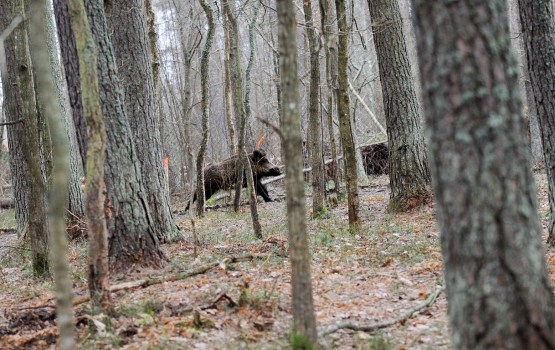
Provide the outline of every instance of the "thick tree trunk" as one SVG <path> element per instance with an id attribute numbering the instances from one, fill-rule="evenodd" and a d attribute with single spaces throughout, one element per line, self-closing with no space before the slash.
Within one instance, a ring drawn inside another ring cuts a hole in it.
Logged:
<path id="1" fill-rule="evenodd" d="M 154 85 L 151 63 L 149 53 L 145 6 L 144 0 L 117 0 L 105 3 L 105 9 L 110 29 L 111 37 L 118 66 L 118 75 L 124 88 L 125 107 L 133 134 L 151 213 L 151 219 L 158 235 L 160 241 L 173 241 L 181 236 L 174 222 L 169 203 L 169 194 L 165 185 L 164 177 L 159 125 L 155 112 Z"/>
<path id="2" fill-rule="evenodd" d="M 312 5 L 311 0 L 304 0 L 303 4 L 306 29 L 306 34 L 308 38 L 310 53 L 310 76 L 309 109 L 310 148 L 311 152 L 312 179 L 313 215 L 318 215 L 324 208 L 324 190 L 325 192 L 324 180 L 322 146 L 322 128 L 319 109 L 320 72 L 318 35 L 312 15 Z"/>
<path id="3" fill-rule="evenodd" d="M 214 33 L 215 26 L 213 16 L 213 12 L 210 6 L 203 0 L 199 0 L 199 1 L 206 15 L 208 23 L 208 30 L 206 39 L 201 58 L 201 88 L 202 96 L 201 100 L 202 116 L 202 134 L 201 143 L 196 162 L 197 182 L 197 215 L 202 217 L 205 213 L 204 171 L 205 159 L 206 152 L 209 135 L 209 93 L 208 89 L 209 75 L 209 59 Z"/>
<path id="4" fill-rule="evenodd" d="M 548 241 L 551 246 L 555 246 L 555 125 L 555 97 L 553 93 L 553 87 L 555 83 L 555 38 L 553 34 L 555 29 L 553 13 L 551 11 L 550 0 L 538 0 L 534 1 L 524 0 L 518 0 L 527 60 L 533 94 L 538 114 L 543 146 L 549 192 L 548 193 L 550 208 L 550 223 L 548 227 Z"/>
<path id="5" fill-rule="evenodd" d="M 424 82 L 426 121 L 429 128 L 432 176 L 437 207 L 449 307 L 448 312 L 454 348 L 461 349 L 555 349 L 553 294 L 546 270 L 533 178 L 524 130 L 516 64 L 510 48 L 506 2 L 502 0 L 484 2 L 465 0 L 450 3 L 437 1 L 415 0 L 421 76 Z"/>
<path id="6" fill-rule="evenodd" d="M 134 265 L 153 266 L 162 266 L 165 260 L 165 256 L 161 250 L 157 232 L 152 221 L 141 172 L 138 166 L 139 162 L 135 149 L 128 120 L 123 102 L 124 98 L 118 77 L 113 49 L 108 34 L 106 19 L 104 15 L 104 4 L 102 0 L 87 0 L 86 9 L 96 46 L 101 105 L 106 125 L 107 141 L 107 147 L 104 179 L 106 184 L 108 196 L 106 206 L 106 215 L 110 234 L 109 241 L 109 255 L 111 267 L 115 269 L 124 269 Z"/>
<path id="7" fill-rule="evenodd" d="M 51 185 L 49 196 L 49 206 L 48 215 L 51 234 L 50 242 L 52 270 L 55 282 L 57 327 L 59 331 L 58 348 L 62 350 L 70 350 L 75 348 L 75 334 L 73 326 L 72 283 L 69 272 L 69 264 L 67 256 L 67 238 L 65 220 L 65 210 L 67 201 L 69 178 L 69 156 L 67 144 L 67 134 L 64 129 L 62 111 L 59 101 L 59 92 L 56 86 L 54 71 L 60 71 L 60 67 L 53 67 L 59 62 L 51 60 L 49 44 L 55 42 L 55 31 L 46 29 L 53 21 L 53 12 L 49 11 L 52 2 L 45 0 L 32 0 L 29 9 L 31 13 L 44 14 L 32 16 L 29 25 L 30 49 L 37 85 L 38 94 L 51 137 L 53 166 L 51 176 Z"/>
<path id="8" fill-rule="evenodd" d="M 79 64 L 74 33 L 72 28 L 68 9 L 67 0 L 53 0 L 58 37 L 68 90 L 69 98 L 80 156 L 83 167 L 86 163 L 87 143 L 87 134 L 85 118 L 83 114 L 83 107 L 80 87 Z"/>
<path id="9" fill-rule="evenodd" d="M 348 38 L 349 32 L 347 27 L 346 14 L 346 7 L 345 0 L 335 0 L 337 18 L 339 34 L 338 61 L 338 86 L 337 93 L 338 97 L 337 101 L 340 126 L 340 133 L 345 161 L 345 174 L 348 204 L 348 209 L 349 225 L 351 229 L 357 230 L 360 226 L 359 213 L 358 178 L 357 173 L 356 156 L 355 152 L 357 152 L 354 141 L 351 121 L 347 70 L 348 58 Z"/>
<path id="10" fill-rule="evenodd" d="M 395 211 L 402 211 L 416 207 L 423 203 L 428 202 L 431 196 L 430 189 L 430 176 L 419 108 L 405 40 L 403 32 L 403 22 L 397 0 L 368 0 L 375 44 L 382 87 L 388 138 L 390 187 L 391 191 L 389 209 Z"/>
<path id="11" fill-rule="evenodd" d="M 21 39 L 22 34 L 21 30 L 13 33 L 5 40 L 4 44 L 6 59 L 6 67 L 1 67 L 6 72 L 2 72 L 3 106 L 5 110 L 6 122 L 15 122 L 6 126 L 9 152 L 9 161 L 12 180 L 15 208 L 15 214 L 18 236 L 22 234 L 27 229 L 28 213 L 28 201 L 29 187 L 27 177 L 29 173 L 28 167 L 24 153 L 24 135 L 26 124 L 30 118 L 23 114 L 21 91 L 18 87 L 17 82 L 18 67 L 28 67 L 28 62 L 24 61 L 16 55 L 16 46 Z M 0 27 L 4 30 L 9 25 L 16 15 L 14 7 L 19 0 L 0 1 Z"/>
<path id="12" fill-rule="evenodd" d="M 295 338 L 299 337 L 308 343 L 304 348 L 310 348 L 317 345 L 317 338 L 316 325 L 313 302 L 310 266 L 311 259 L 306 231 L 304 186 L 302 171 L 303 162 L 302 157 L 302 139 L 300 131 L 300 112 L 296 53 L 297 49 L 295 12 L 292 0 L 283 0 L 276 3 L 278 15 L 278 36 L 280 55 L 281 89 L 282 93 L 282 112 L 281 129 L 283 134 L 282 147 L 285 163 L 287 212 L 289 236 L 289 251 L 291 270 L 293 325 L 292 334 Z"/>
<path id="13" fill-rule="evenodd" d="M 28 34 L 24 24 L 14 31 L 15 41 L 15 54 L 18 59 L 18 65 L 16 83 L 20 89 L 21 102 L 19 101 L 25 120 L 25 126 L 23 136 L 23 152 L 27 163 L 29 192 L 28 193 L 28 231 L 32 254 L 33 273 L 38 276 L 43 276 L 49 274 L 48 259 L 48 230 L 46 218 L 46 184 L 41 171 L 41 157 L 39 127 L 39 120 L 34 82 L 28 42 Z M 15 11 L 17 15 L 25 15 L 25 3 L 21 0 L 16 4 Z"/>

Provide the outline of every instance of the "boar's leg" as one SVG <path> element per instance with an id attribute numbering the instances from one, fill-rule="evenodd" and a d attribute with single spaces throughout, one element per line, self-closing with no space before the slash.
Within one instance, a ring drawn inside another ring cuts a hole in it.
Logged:
<path id="1" fill-rule="evenodd" d="M 262 196 L 265 202 L 270 202 L 274 201 L 269 197 L 268 191 L 265 185 L 260 182 L 261 181 L 256 181 L 256 188 L 255 190 L 257 194 L 258 195 Z"/>

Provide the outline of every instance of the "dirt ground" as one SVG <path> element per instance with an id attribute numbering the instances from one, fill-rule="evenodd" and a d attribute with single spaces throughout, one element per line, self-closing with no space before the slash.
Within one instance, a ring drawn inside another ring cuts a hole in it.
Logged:
<path id="1" fill-rule="evenodd" d="M 247 205 L 238 215 L 225 208 L 210 210 L 204 219 L 195 221 L 195 230 L 200 242 L 195 255 L 191 222 L 183 215 L 176 215 L 185 238 L 181 241 L 163 246 L 169 261 L 163 270 L 135 268 L 124 275 L 112 276 L 112 284 L 186 271 L 213 262 L 221 262 L 206 272 L 186 279 L 116 292 L 112 295 L 115 309 L 110 319 L 90 316 L 86 303 L 75 308 L 80 349 L 279 349 L 289 348 L 288 335 L 291 321 L 290 274 L 287 256 L 287 237 L 285 203 L 280 187 L 276 184 L 269 193 L 277 200 L 271 203 L 260 203 L 259 207 L 264 239 L 256 240 L 253 236 Z M 320 218 L 307 221 L 312 252 L 312 279 L 316 314 L 319 331 L 328 325 L 347 321 L 368 325 L 397 318 L 407 310 L 423 304 L 425 299 L 443 283 L 443 277 L 438 230 L 435 223 L 433 204 L 406 214 L 391 214 L 386 211 L 389 193 L 387 176 L 372 178 L 361 191 L 362 232 L 353 235 L 347 228 L 347 206 L 343 201 Z M 51 280 L 33 279 L 25 251 L 2 247 L 0 251 L 0 349 L 27 348 L 54 349 L 56 332 L 51 305 L 53 287 Z M 370 333 L 359 331 L 341 330 L 321 338 L 322 348 L 331 349 L 451 349 L 447 324 L 445 296 L 442 292 L 432 305 L 415 314 L 407 320 Z M 83 295 L 86 289 L 86 245 L 82 242 L 72 244 L 70 257 L 76 294 Z M 548 209 L 546 176 L 541 171 L 536 176 L 541 215 L 545 227 Z M 225 257 L 253 254 L 254 260 L 237 263 L 225 263 Z M 555 281 L 555 254 L 551 250 L 547 255 L 551 281 Z M 0 246 L 13 246 L 15 236 L 0 234 Z M 312 199 L 307 196 L 307 209 Z"/>

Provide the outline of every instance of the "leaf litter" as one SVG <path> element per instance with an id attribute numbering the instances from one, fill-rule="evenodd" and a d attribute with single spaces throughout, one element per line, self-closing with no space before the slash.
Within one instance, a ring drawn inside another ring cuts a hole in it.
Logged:
<path id="1" fill-rule="evenodd" d="M 110 276 L 112 284 L 181 272 L 207 263 L 220 262 L 230 255 L 258 254 L 256 259 L 235 263 L 222 263 L 204 273 L 185 279 L 114 292 L 112 296 L 115 309 L 112 315 L 91 316 L 86 303 L 75 307 L 80 349 L 288 349 L 288 334 L 291 322 L 290 273 L 287 255 L 287 235 L 285 202 L 282 194 L 276 202 L 259 204 L 264 240 L 255 240 L 246 205 L 237 215 L 224 208 L 209 211 L 204 219 L 196 219 L 195 226 L 200 243 L 195 257 L 190 219 L 182 215 L 177 219 L 184 235 L 184 240 L 162 246 L 171 262 L 162 270 L 135 268 L 124 275 Z M 360 193 L 363 229 L 354 235 L 348 230 L 346 203 L 342 202 L 319 219 L 307 219 L 312 256 L 312 281 L 318 330 L 342 322 L 370 324 L 391 320 L 424 302 L 443 280 L 438 228 L 435 222 L 433 204 L 402 214 L 388 214 L 387 209 L 389 193 L 386 176 L 374 178 Z M 54 349 L 57 333 L 52 311 L 53 286 L 51 282 L 33 278 L 28 263 L 19 251 L 0 256 L 0 349 Z M 342 329 L 320 338 L 322 347 L 330 349 L 451 349 L 447 323 L 445 294 L 441 292 L 435 302 L 402 322 L 371 332 Z M 75 294 L 86 294 L 86 243 L 72 244 L 70 257 Z M 535 174 L 545 236 L 549 210 L 545 174 Z M 547 260 L 551 281 L 555 281 L 555 253 L 549 250 Z M 5 241 L 5 235 L 0 235 L 0 243 Z M 312 198 L 307 197 L 307 210 Z"/>

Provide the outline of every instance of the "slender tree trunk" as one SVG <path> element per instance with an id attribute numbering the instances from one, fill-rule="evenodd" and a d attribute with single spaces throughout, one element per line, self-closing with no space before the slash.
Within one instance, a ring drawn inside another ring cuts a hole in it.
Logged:
<path id="1" fill-rule="evenodd" d="M 109 24 L 112 42 L 118 65 L 118 76 L 121 80 L 125 93 L 125 107 L 133 134 L 140 166 L 144 181 L 152 220 L 160 241 L 173 241 L 181 236 L 174 222 L 169 203 L 169 194 L 165 185 L 159 126 L 155 111 L 154 86 L 152 67 L 149 54 L 145 6 L 144 0 L 117 0 L 105 3 L 105 10 Z"/>
<path id="2" fill-rule="evenodd" d="M 300 131 L 299 92 L 298 92 L 296 25 L 294 7 L 291 0 L 283 0 L 276 3 L 278 18 L 278 23 L 282 101 L 282 114 L 281 127 L 283 135 L 282 147 L 285 163 L 287 212 L 289 236 L 289 252 L 291 267 L 293 326 L 292 334 L 295 338 L 299 337 L 308 343 L 304 348 L 317 345 L 316 323 L 313 304 L 310 264 L 311 259 L 306 231 L 304 186 L 302 171 L 302 155 L 299 151 L 302 147 L 302 139 Z"/>
<path id="3" fill-rule="evenodd" d="M 419 55 L 424 91 L 425 114 L 430 137 L 429 147 L 434 189 L 437 205 L 448 302 L 448 312 L 454 348 L 459 349 L 555 349 L 555 344 L 552 289 L 548 279 L 541 241 L 541 230 L 527 144 L 524 133 L 525 125 L 521 114 L 522 106 L 517 87 L 518 73 L 510 48 L 506 2 L 502 0 L 484 2 L 465 0 L 450 2 L 415 0 Z"/>
<path id="4" fill-rule="evenodd" d="M 81 83 L 80 87 L 83 106 L 83 114 L 87 123 L 88 139 L 87 156 L 86 211 L 89 241 L 89 256 L 88 261 L 89 267 L 88 282 L 93 312 L 97 313 L 101 309 L 108 310 L 110 306 L 110 295 L 108 289 L 108 231 L 104 208 L 105 197 L 104 168 L 106 157 L 106 131 L 100 104 L 96 52 L 91 30 L 88 21 L 83 3 L 76 0 L 68 0 L 72 28 L 75 30 L 75 38 L 79 61 Z"/>
<path id="5" fill-rule="evenodd" d="M 340 133 L 346 167 L 345 172 L 348 206 L 349 225 L 351 229 L 357 230 L 360 226 L 359 213 L 358 178 L 356 164 L 356 147 L 353 138 L 353 133 L 350 114 L 350 108 L 347 71 L 348 57 L 348 38 L 349 34 L 347 26 L 345 0 L 335 0 L 339 34 L 338 63 L 338 110 L 340 125 Z"/>
<path id="6" fill-rule="evenodd" d="M 208 89 L 209 75 L 209 59 L 214 33 L 215 26 L 213 16 L 213 12 L 210 6 L 203 0 L 198 0 L 206 15 L 208 23 L 208 31 L 201 59 L 201 87 L 202 97 L 201 101 L 202 115 L 202 134 L 201 143 L 196 162 L 197 180 L 197 216 L 204 216 L 205 212 L 204 170 L 205 157 L 209 133 L 209 93 Z"/>
<path id="7" fill-rule="evenodd" d="M 555 38 L 553 34 L 555 29 L 554 17 L 551 11 L 550 0 L 539 0 L 535 1 L 523 0 L 518 0 L 521 21 L 528 66 L 533 94 L 538 114 L 543 146 L 549 192 L 548 193 L 550 208 L 550 223 L 548 227 L 548 244 L 555 247 L 555 125 L 555 97 L 553 93 L 553 87 L 555 83 Z"/>
<path id="8" fill-rule="evenodd" d="M 372 22 L 374 38 L 382 87 L 388 138 L 390 187 L 391 191 L 389 209 L 395 211 L 404 211 L 418 206 L 429 201 L 431 196 L 430 189 L 430 176 L 418 102 L 405 40 L 403 32 L 403 22 L 397 0 L 369 0 L 368 5 Z"/>
<path id="9" fill-rule="evenodd" d="M 240 58 L 239 52 L 238 31 L 237 21 L 234 14 L 234 3 L 230 0 L 224 0 L 223 4 L 224 14 L 227 18 L 229 22 L 230 56 L 232 92 L 234 104 L 235 117 L 240 121 L 238 133 L 238 156 L 241 160 L 243 152 L 245 154 L 245 137 L 246 125 L 241 121 L 245 120 L 245 114 L 243 82 Z M 244 171 L 244 165 L 242 161 L 237 168 L 237 182 L 235 187 L 234 208 L 235 213 L 239 211 L 240 201 L 240 196 L 242 187 Z"/>
<path id="10" fill-rule="evenodd" d="M 318 35 L 312 15 L 312 5 L 311 0 L 304 0 L 303 3 L 306 31 L 308 38 L 310 54 L 310 75 L 309 108 L 309 124 L 312 176 L 312 181 L 313 215 L 316 215 L 324 209 L 324 193 L 325 189 L 324 185 L 321 129 L 319 105 L 320 75 L 319 48 Z"/>
<path id="11" fill-rule="evenodd" d="M 107 146 L 104 178 L 106 185 L 108 198 L 105 205 L 106 217 L 108 221 L 109 239 L 109 256 L 111 268 L 117 270 L 123 270 L 135 265 L 161 267 L 166 259 L 160 247 L 157 231 L 152 219 L 141 172 L 138 166 L 139 162 L 133 141 L 129 123 L 123 103 L 124 99 L 123 93 L 119 80 L 112 45 L 108 35 L 108 29 L 106 19 L 104 15 L 104 0 L 87 0 L 86 6 L 87 14 L 95 43 L 97 55 L 97 66 L 100 97 L 102 112 L 106 124 Z"/>
<path id="12" fill-rule="evenodd" d="M 230 156 L 237 154 L 236 146 L 235 125 L 233 116 L 233 112 L 231 82 L 231 74 L 230 47 L 231 45 L 229 35 L 230 28 L 229 27 L 229 21 L 225 15 L 223 17 L 225 49 L 224 50 L 224 99 L 226 120 L 229 133 L 229 142 Z"/>
<path id="13" fill-rule="evenodd" d="M 53 0 L 56 20 L 56 24 L 62 59 L 64 68 L 73 120 L 75 127 L 76 137 L 79 148 L 79 153 L 81 157 L 81 163 L 84 167 L 86 163 L 87 145 L 87 134 L 85 118 L 83 114 L 83 107 L 80 86 L 79 65 L 79 61 L 77 57 L 77 52 L 74 33 L 71 24 L 68 8 L 67 0 Z"/>
<path id="14" fill-rule="evenodd" d="M 333 117 L 334 103 L 334 92 L 336 88 L 337 79 L 333 79 L 334 74 L 332 72 L 332 61 L 335 56 L 336 43 L 334 38 L 331 34 L 333 26 L 333 20 L 329 13 L 330 9 L 329 0 L 319 0 L 321 16 L 321 22 L 324 39 L 324 46 L 326 61 L 327 100 L 327 107 L 328 105 L 326 116 L 328 127 L 328 132 L 333 160 L 331 164 L 332 172 L 332 176 L 334 184 L 334 190 L 338 195 L 340 192 L 340 186 L 338 162 L 338 155 L 334 129 Z"/>
<path id="15" fill-rule="evenodd" d="M 244 105 L 245 113 L 244 118 L 241 122 L 241 128 L 244 128 L 244 124 L 250 124 L 251 113 L 250 102 L 251 80 L 251 75 L 254 58 L 254 27 L 256 24 L 258 12 L 260 5 L 259 1 L 255 6 L 253 17 L 250 23 L 248 32 L 249 36 L 250 54 L 245 76 L 245 94 Z M 254 164 L 251 164 L 247 153 L 245 150 L 241 155 L 246 177 L 250 198 L 249 202 L 251 215 L 255 237 L 262 239 L 262 231 L 257 208 L 257 197 L 255 189 L 253 174 L 253 168 Z"/>
<path id="16" fill-rule="evenodd" d="M 65 210 L 67 201 L 69 178 L 69 158 L 66 133 L 62 121 L 62 111 L 58 102 L 59 98 L 55 82 L 54 71 L 60 68 L 54 68 L 50 59 L 48 44 L 54 42 L 54 31 L 47 31 L 47 27 L 53 20 L 53 13 L 49 10 L 51 3 L 46 0 L 32 0 L 29 11 L 38 15 L 31 17 L 29 28 L 31 55 L 37 81 L 38 96 L 49 127 L 52 144 L 52 151 L 53 167 L 51 176 L 52 180 L 49 196 L 49 208 L 48 212 L 51 235 L 50 243 L 52 268 L 54 277 L 56 293 L 56 308 L 57 324 L 59 332 L 58 348 L 64 350 L 74 349 L 76 344 L 73 325 L 72 284 L 69 272 L 69 264 L 67 256 L 67 238 L 65 222 Z"/>

